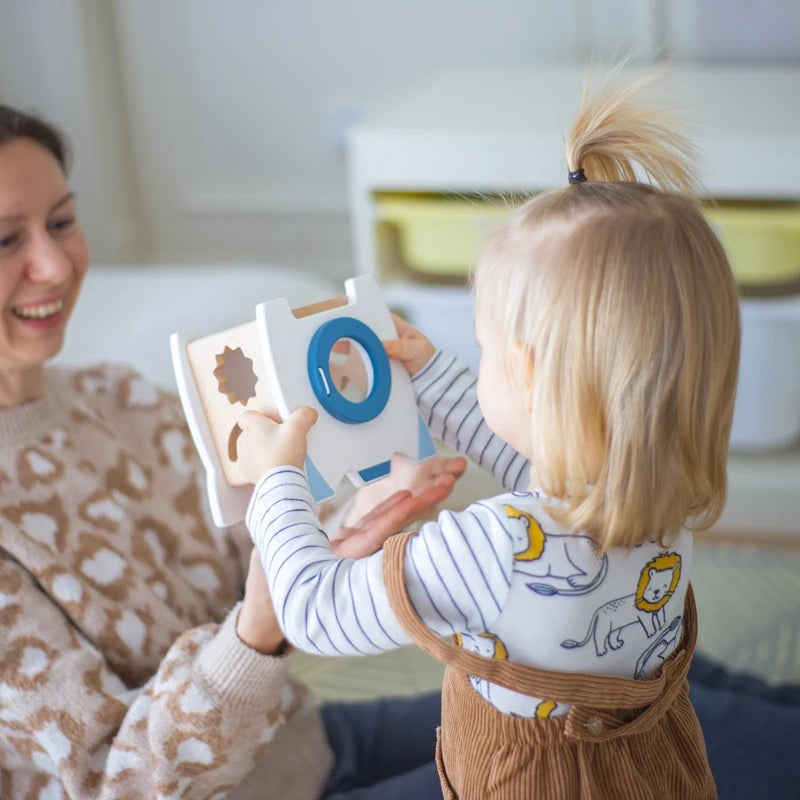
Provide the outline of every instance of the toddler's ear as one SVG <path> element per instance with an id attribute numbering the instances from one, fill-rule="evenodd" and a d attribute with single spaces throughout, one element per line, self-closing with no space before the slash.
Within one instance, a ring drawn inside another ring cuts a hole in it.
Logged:
<path id="1" fill-rule="evenodd" d="M 534 361 L 533 354 L 521 341 L 517 340 L 514 344 L 514 350 L 515 372 L 524 378 L 524 387 L 528 393 L 532 390 Z"/>

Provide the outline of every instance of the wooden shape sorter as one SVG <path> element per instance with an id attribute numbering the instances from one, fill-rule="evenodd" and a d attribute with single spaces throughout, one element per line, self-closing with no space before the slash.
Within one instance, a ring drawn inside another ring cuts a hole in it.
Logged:
<path id="1" fill-rule="evenodd" d="M 236 467 L 239 416 L 248 409 L 285 417 L 303 404 L 317 409 L 319 419 L 309 433 L 305 469 L 315 501 L 331 497 L 345 474 L 357 487 L 387 475 L 395 451 L 422 461 L 436 452 L 426 425 L 417 410 L 410 379 L 404 367 L 388 359 L 380 341 L 397 335 L 390 313 L 371 275 L 346 280 L 345 295 L 291 310 L 284 297 L 257 305 L 255 321 L 201 338 L 189 333 L 172 333 L 170 343 L 177 384 L 190 431 L 206 471 L 208 494 L 214 523 L 223 527 L 243 519 L 253 489 Z"/>

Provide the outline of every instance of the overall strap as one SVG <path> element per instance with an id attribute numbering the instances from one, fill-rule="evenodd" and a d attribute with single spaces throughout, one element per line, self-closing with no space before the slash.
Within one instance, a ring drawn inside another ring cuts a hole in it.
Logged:
<path id="1" fill-rule="evenodd" d="M 407 543 L 417 533 L 404 533 L 389 538 L 383 547 L 383 576 L 389 602 L 403 629 L 417 646 L 441 662 L 461 672 L 530 696 L 566 703 L 591 705 L 596 708 L 638 708 L 651 704 L 664 692 L 667 680 L 686 676 L 697 636 L 696 611 L 691 585 L 687 592 L 683 623 L 682 645 L 668 658 L 657 677 L 647 680 L 575 672 L 571 673 L 545 670 L 509 661 L 484 657 L 448 642 L 434 634 L 422 621 L 414 608 L 405 585 L 404 560 Z"/>

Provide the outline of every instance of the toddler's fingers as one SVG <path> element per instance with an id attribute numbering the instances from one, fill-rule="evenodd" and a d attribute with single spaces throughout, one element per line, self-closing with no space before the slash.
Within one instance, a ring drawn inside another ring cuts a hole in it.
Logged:
<path id="1" fill-rule="evenodd" d="M 255 411 L 249 410 L 242 413 L 238 420 L 239 427 L 244 431 L 250 430 L 262 424 L 265 416 Z"/>
<path id="2" fill-rule="evenodd" d="M 402 336 L 404 332 L 411 332 L 415 330 L 410 324 L 397 314 L 391 311 L 391 315 L 399 336 Z"/>
<path id="3" fill-rule="evenodd" d="M 413 339 L 393 339 L 391 340 L 384 340 L 383 344 L 387 354 L 391 358 L 403 362 L 413 361 L 419 359 L 425 348 L 425 342 Z"/>
<path id="4" fill-rule="evenodd" d="M 292 427 L 294 431 L 305 436 L 313 426 L 318 418 L 318 414 L 316 410 L 310 407 L 303 406 L 294 410 L 285 423 Z"/>
<path id="5" fill-rule="evenodd" d="M 390 340 L 383 340 L 382 343 L 387 354 L 391 359 L 402 360 L 401 356 L 402 350 L 402 340 L 398 339 L 392 339 Z"/>

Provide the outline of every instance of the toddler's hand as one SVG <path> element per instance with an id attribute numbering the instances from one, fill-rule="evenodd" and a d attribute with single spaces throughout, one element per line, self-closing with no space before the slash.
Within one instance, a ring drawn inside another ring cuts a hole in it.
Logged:
<path id="1" fill-rule="evenodd" d="M 391 340 L 385 340 L 383 344 L 388 356 L 401 362 L 412 376 L 421 370 L 437 350 L 434 346 L 423 334 L 397 315 L 392 313 L 393 320 L 397 329 L 399 338 Z"/>
<path id="2" fill-rule="evenodd" d="M 288 465 L 303 469 L 307 450 L 307 435 L 317 418 L 317 411 L 308 407 L 300 407 L 293 412 L 283 424 L 254 411 L 246 411 L 238 420 L 242 431 L 237 441 L 237 466 L 248 481 L 254 484 L 267 472 L 279 466 Z"/>

